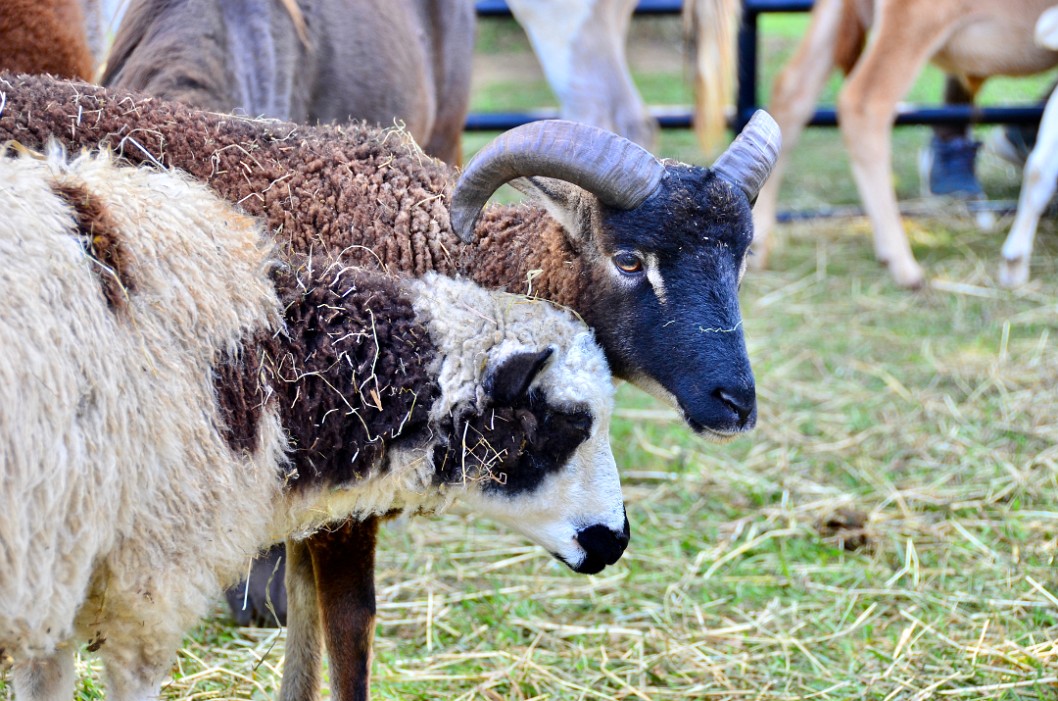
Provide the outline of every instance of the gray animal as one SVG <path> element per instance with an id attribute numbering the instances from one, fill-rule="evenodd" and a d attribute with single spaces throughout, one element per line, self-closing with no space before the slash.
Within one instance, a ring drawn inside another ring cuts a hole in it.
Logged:
<path id="1" fill-rule="evenodd" d="M 283 119 L 301 123 L 342 122 L 357 118 L 385 126 L 399 119 L 426 152 L 450 163 L 459 163 L 461 136 L 468 104 L 475 21 L 472 0 L 150 0 L 132 0 L 115 38 L 101 82 L 105 85 L 144 92 L 209 110 Z"/>

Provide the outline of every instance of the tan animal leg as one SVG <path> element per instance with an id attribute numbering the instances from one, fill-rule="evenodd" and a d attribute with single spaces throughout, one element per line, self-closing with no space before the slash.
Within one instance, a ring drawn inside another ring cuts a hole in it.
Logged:
<path id="1" fill-rule="evenodd" d="M 903 228 L 892 183 L 891 150 L 891 133 L 897 103 L 907 92 L 925 64 L 946 38 L 961 10 L 953 3 L 937 3 L 928 11 L 908 0 L 882 2 L 876 17 L 874 37 L 839 95 L 838 106 L 840 127 L 860 196 L 873 228 L 875 252 L 878 260 L 888 265 L 896 284 L 906 287 L 919 287 L 924 281 L 923 271 L 915 260 Z"/>
<path id="2" fill-rule="evenodd" d="M 804 128 L 811 116 L 827 78 L 834 66 L 834 52 L 843 14 L 843 0 L 819 0 L 813 8 L 810 26 L 796 53 L 780 74 L 774 85 L 768 109 L 780 127 L 783 142 L 781 154 L 771 175 L 763 187 L 754 206 L 754 254 L 749 263 L 758 270 L 766 267 L 770 247 L 769 236 L 776 223 L 777 201 L 784 170 Z"/>

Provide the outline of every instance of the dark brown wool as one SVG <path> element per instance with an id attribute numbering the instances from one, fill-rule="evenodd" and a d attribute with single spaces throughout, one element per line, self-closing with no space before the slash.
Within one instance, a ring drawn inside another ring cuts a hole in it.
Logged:
<path id="1" fill-rule="evenodd" d="M 431 269 L 446 275 L 462 273 L 485 287 L 523 293 L 531 290 L 535 294 L 576 309 L 582 303 L 586 264 L 570 250 L 560 229 L 542 210 L 521 206 L 489 208 L 478 227 L 480 242 L 471 246 L 460 244 L 450 229 L 447 202 L 454 172 L 423 154 L 403 133 L 359 125 L 310 127 L 197 112 L 180 105 L 121 91 L 39 77 L 0 74 L 0 91 L 6 95 L 6 105 L 0 115 L 0 142 L 12 139 L 40 150 L 52 135 L 72 151 L 106 145 L 134 163 L 157 163 L 184 169 L 251 214 L 264 216 L 271 231 L 288 252 L 342 251 L 345 263 L 419 276 Z"/>
<path id="2" fill-rule="evenodd" d="M 379 463 L 387 448 L 422 436 L 438 389 L 429 367 L 438 354 L 425 328 L 416 318 L 411 302 L 392 278 L 379 274 L 329 265 L 316 258 L 311 265 L 284 268 L 276 273 L 277 290 L 285 305 L 285 333 L 258 340 L 264 354 L 263 378 L 275 396 L 282 423 L 291 437 L 291 457 L 298 477 L 293 486 L 300 488 L 322 481 L 332 486 L 345 484 L 364 476 L 369 468 Z"/>
<path id="3" fill-rule="evenodd" d="M 258 427 L 265 402 L 260 380 L 261 358 L 256 340 L 251 339 L 242 344 L 237 354 L 223 353 L 214 366 L 214 385 L 222 426 L 220 427 L 229 446 L 235 453 L 252 453 L 256 446 Z"/>
<path id="4" fill-rule="evenodd" d="M 108 305 L 113 310 L 121 311 L 126 307 L 126 295 L 134 291 L 135 286 L 128 273 L 128 260 L 122 244 L 120 233 L 106 209 L 106 205 L 81 185 L 53 183 L 52 188 L 56 195 L 65 201 L 71 209 L 76 223 L 79 242 L 85 252 L 93 262 L 92 271 L 97 277 Z"/>

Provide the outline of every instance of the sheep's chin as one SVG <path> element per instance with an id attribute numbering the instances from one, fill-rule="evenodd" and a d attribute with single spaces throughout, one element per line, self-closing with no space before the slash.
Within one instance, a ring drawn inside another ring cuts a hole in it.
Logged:
<path id="1" fill-rule="evenodd" d="M 696 426 L 685 417 L 685 421 L 695 430 L 695 435 L 699 436 L 712 443 L 719 444 L 725 444 L 730 443 L 742 435 L 743 432 L 720 432 L 710 428 L 702 426 Z"/>
<path id="2" fill-rule="evenodd" d="M 585 565 L 589 560 L 586 551 L 580 550 L 576 564 L 572 563 L 570 558 L 565 557 L 555 552 L 551 552 L 552 556 L 564 564 L 573 571 L 580 574 L 596 574 L 607 566 L 598 562 L 602 566 L 595 566 L 585 569 Z"/>
<path id="3" fill-rule="evenodd" d="M 661 402 L 677 410 L 687 425 L 699 436 L 710 442 L 718 444 L 725 444 L 731 442 L 747 431 L 720 431 L 703 425 L 693 420 L 675 395 L 667 390 L 657 381 L 646 375 L 640 375 L 628 381 L 632 384 Z"/>

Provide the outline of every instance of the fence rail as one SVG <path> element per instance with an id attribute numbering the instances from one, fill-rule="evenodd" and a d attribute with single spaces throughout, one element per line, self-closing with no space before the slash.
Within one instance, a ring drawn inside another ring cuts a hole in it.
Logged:
<path id="1" fill-rule="evenodd" d="M 754 112 L 761 107 L 758 66 L 759 44 L 758 20 L 761 14 L 774 13 L 809 12 L 812 8 L 813 0 L 743 0 L 743 20 L 738 39 L 738 58 L 739 84 L 734 115 L 731 120 L 733 129 L 739 132 Z M 1013 123 L 1039 123 L 1043 109 L 1040 105 L 977 107 L 966 105 L 902 105 L 898 112 L 895 123 L 902 125 Z M 557 109 L 522 112 L 473 113 L 468 116 L 465 127 L 466 131 L 503 131 L 532 121 L 558 117 Z M 663 129 L 689 129 L 692 125 L 691 107 L 650 109 Z M 639 16 L 679 14 L 682 7 L 682 0 L 640 0 L 634 13 Z M 511 13 L 504 0 L 477 0 L 476 9 L 479 17 L 510 17 Z M 834 126 L 838 123 L 834 106 L 824 106 L 817 109 L 809 122 L 809 126 Z"/>

